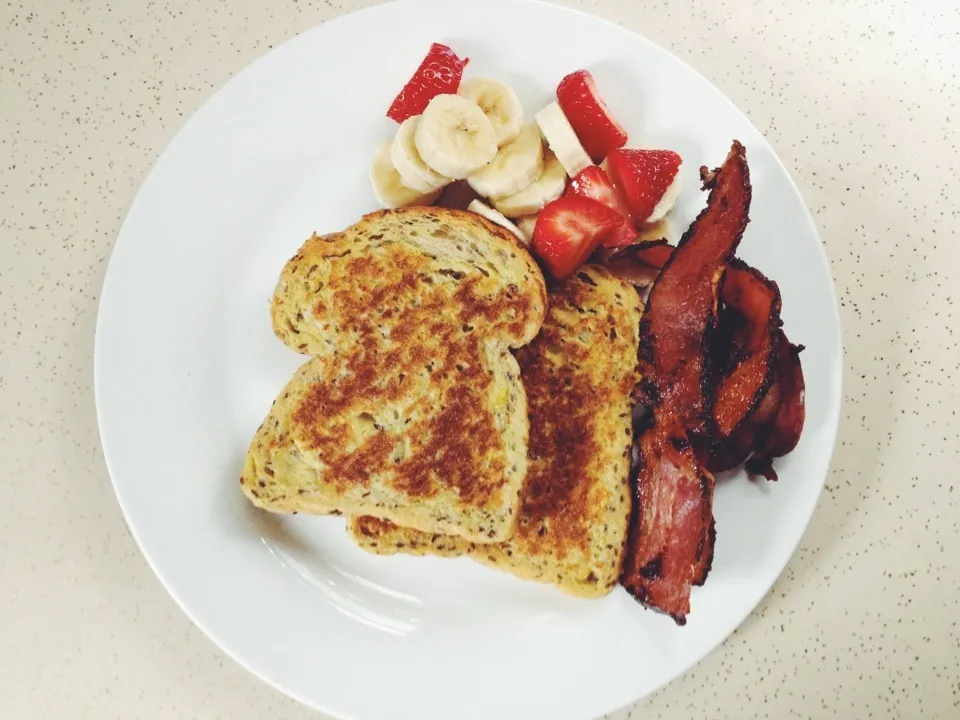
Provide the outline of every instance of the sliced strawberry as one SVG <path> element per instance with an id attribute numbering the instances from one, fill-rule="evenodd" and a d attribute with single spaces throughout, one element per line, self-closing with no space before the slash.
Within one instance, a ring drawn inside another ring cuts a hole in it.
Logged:
<path id="1" fill-rule="evenodd" d="M 432 99 L 439 94 L 455 94 L 459 87 L 464 67 L 469 63 L 469 58 L 460 59 L 449 46 L 434 43 L 414 75 L 397 96 L 387 112 L 387 116 L 399 123 L 413 116 L 421 114 Z"/>
<path id="2" fill-rule="evenodd" d="M 566 191 L 566 195 L 575 195 L 593 199 L 620 213 L 624 220 L 621 227 L 611 233 L 603 243 L 603 247 L 619 247 L 631 244 L 637 236 L 630 214 L 629 208 L 623 196 L 614 187 L 605 171 L 596 165 L 592 165 L 579 173 L 573 180 Z"/>
<path id="3" fill-rule="evenodd" d="M 538 216 L 533 238 L 533 249 L 545 264 L 556 279 L 563 279 L 575 271 L 606 238 L 623 224 L 623 217 L 616 211 L 595 200 L 575 195 L 562 197 L 546 205 Z"/>
<path id="4" fill-rule="evenodd" d="M 598 92 L 592 74 L 585 70 L 579 70 L 565 77 L 558 86 L 557 97 L 560 105 L 588 154 L 599 164 L 612 150 L 623 147 L 627 140 L 627 134 L 622 126 L 612 114 Z"/>
<path id="5" fill-rule="evenodd" d="M 648 221 L 659 203 L 677 176 L 682 160 L 676 152 L 664 150 L 617 149 L 610 153 L 607 164 L 609 176 L 615 187 L 623 193 L 629 206 L 635 222 L 640 223 Z"/>

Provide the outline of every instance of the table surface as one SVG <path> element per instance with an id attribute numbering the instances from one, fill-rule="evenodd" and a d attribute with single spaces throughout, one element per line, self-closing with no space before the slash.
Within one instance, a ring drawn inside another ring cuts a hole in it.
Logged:
<path id="1" fill-rule="evenodd" d="M 727 642 L 681 679 L 614 718 L 960 718 L 960 444 L 957 415 L 960 394 L 951 379 L 960 364 L 956 299 L 960 292 L 960 5 L 954 0 L 653 0 L 566 0 L 566 4 L 618 21 L 673 51 L 717 84 L 765 132 L 798 183 L 823 236 L 840 297 L 846 351 L 845 400 L 837 452 L 819 507 L 796 555 L 767 598 Z M 94 321 L 106 261 L 139 183 L 186 117 L 225 80 L 276 44 L 320 22 L 373 2 L 361 0 L 253 2 L 7 0 L 0 8 L 0 450 L 8 469 L 0 505 L 0 703 L 5 718 L 319 718 L 247 674 L 194 628 L 155 579 L 125 528 L 100 452 L 91 384 Z"/>

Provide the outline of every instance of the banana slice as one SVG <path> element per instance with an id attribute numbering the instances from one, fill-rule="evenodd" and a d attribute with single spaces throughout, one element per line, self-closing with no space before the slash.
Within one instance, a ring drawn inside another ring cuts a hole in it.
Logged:
<path id="1" fill-rule="evenodd" d="M 494 205 L 498 211 L 509 217 L 519 217 L 537 213 L 548 203 L 556 199 L 562 195 L 566 186 L 566 173 L 562 165 L 552 152 L 546 151 L 544 159 L 544 170 L 538 179 L 516 194 L 494 200 Z"/>
<path id="2" fill-rule="evenodd" d="M 526 239 L 528 246 L 532 241 L 538 215 L 528 215 L 516 219 L 516 225 Z"/>
<path id="3" fill-rule="evenodd" d="M 488 78 L 476 77 L 462 82 L 456 94 L 478 105 L 490 120 L 494 128 L 497 144 L 501 147 L 515 138 L 520 133 L 523 120 L 523 112 L 522 105 L 515 91 L 502 81 Z"/>
<path id="4" fill-rule="evenodd" d="M 502 147 L 492 161 L 471 176 L 467 180 L 471 187 L 480 195 L 489 198 L 501 197 L 514 194 L 522 190 L 532 183 L 541 175 L 543 168 L 543 142 L 539 127 L 533 122 L 527 122 L 522 127 L 519 133 L 513 140 Z"/>
<path id="5" fill-rule="evenodd" d="M 471 212 L 475 213 L 508 230 L 516 236 L 525 246 L 529 246 L 529 242 L 519 228 L 501 213 L 478 200 L 474 200 L 470 204 L 467 209 Z"/>
<path id="6" fill-rule="evenodd" d="M 434 97 L 423 112 L 415 133 L 416 148 L 424 162 L 433 170 L 451 179 L 464 179 L 491 161 L 499 151 L 494 130 L 490 121 L 478 105 L 457 95 L 443 94 Z"/>
<path id="7" fill-rule="evenodd" d="M 380 145 L 374 155 L 370 168 L 370 176 L 374 191 L 379 202 L 384 208 L 393 209 L 413 205 L 431 205 L 439 196 L 441 191 L 437 190 L 426 194 L 410 189 L 403 184 L 400 176 L 391 159 L 391 151 L 392 141 L 388 140 Z"/>
<path id="8" fill-rule="evenodd" d="M 450 183 L 450 179 L 436 172 L 426 165 L 416 148 L 415 141 L 415 134 L 420 121 L 420 116 L 412 116 L 402 123 L 396 134 L 391 149 L 391 159 L 401 178 L 404 185 L 411 189 L 424 193 L 429 193 Z"/>
<path id="9" fill-rule="evenodd" d="M 583 147 L 559 104 L 555 100 L 537 113 L 535 118 L 550 148 L 560 161 L 569 177 L 573 178 L 583 170 L 593 164 Z"/>

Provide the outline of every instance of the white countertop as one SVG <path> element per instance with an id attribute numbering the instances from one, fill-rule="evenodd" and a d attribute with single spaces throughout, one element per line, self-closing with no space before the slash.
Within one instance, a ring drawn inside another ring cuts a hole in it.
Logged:
<path id="1" fill-rule="evenodd" d="M 702 0 L 569 0 L 564 3 L 612 19 L 672 50 L 717 84 L 766 134 L 797 181 L 820 229 L 841 298 L 846 350 L 845 405 L 832 474 L 802 545 L 767 599 L 729 640 L 687 675 L 632 709 L 635 718 L 960 718 L 960 420 L 960 392 L 954 382 L 960 363 L 960 8 L 956 0 L 744 0 L 717 2 Z M 0 452 L 6 469 L 0 509 L 0 714 L 5 718 L 318 718 L 244 672 L 191 625 L 155 579 L 124 526 L 100 451 L 91 386 L 93 327 L 105 264 L 124 216 L 144 175 L 188 115 L 225 80 L 276 44 L 323 20 L 372 3 L 363 0 L 242 3 L 225 1 L 89 2 L 11 0 L 0 7 Z"/>

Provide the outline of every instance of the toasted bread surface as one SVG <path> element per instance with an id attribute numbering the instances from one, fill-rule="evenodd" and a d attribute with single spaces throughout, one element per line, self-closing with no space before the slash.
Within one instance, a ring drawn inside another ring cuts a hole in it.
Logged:
<path id="1" fill-rule="evenodd" d="M 511 349 L 523 346 L 537 334 L 545 314 L 546 290 L 540 269 L 510 233 L 471 213 L 435 208 L 375 212 L 341 233 L 311 237 L 285 267 L 277 285 L 271 310 L 275 334 L 289 347 L 313 357 L 300 368 L 281 393 L 251 444 L 241 482 L 248 497 L 260 507 L 279 512 L 363 514 L 391 520 L 409 527 L 488 541 L 504 539 L 515 533 L 520 489 L 527 470 L 528 417 L 526 396 Z"/>
<path id="2" fill-rule="evenodd" d="M 436 533 L 428 534 L 374 517 L 351 517 L 348 522 L 349 533 L 361 547 L 376 553 L 463 555 L 531 580 L 552 583 L 572 594 L 589 597 L 607 594 L 617 582 L 630 507 L 628 476 L 630 462 L 632 394 L 640 379 L 636 364 L 642 303 L 634 289 L 601 267 L 588 265 L 550 291 L 548 315 L 536 340 L 516 352 L 528 398 L 530 418 L 529 464 L 516 536 L 502 543 L 478 543 Z"/>

